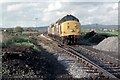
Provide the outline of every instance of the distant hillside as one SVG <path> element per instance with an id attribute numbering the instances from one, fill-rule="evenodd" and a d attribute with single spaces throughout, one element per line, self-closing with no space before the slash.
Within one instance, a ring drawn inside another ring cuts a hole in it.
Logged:
<path id="1" fill-rule="evenodd" d="M 95 28 L 93 29 L 99 29 L 103 28 L 110 29 L 118 29 L 118 25 L 106 25 L 96 24 L 98 25 L 94 24 L 89 24 L 87 25 L 81 25 L 81 28 L 91 29 Z M 41 31 L 42 30 L 47 30 L 47 27 L 49 26 L 44 26 L 40 27 L 37 27 L 37 29 Z"/>
<path id="2" fill-rule="evenodd" d="M 46 26 L 42 27 L 37 27 L 37 30 L 40 32 L 46 32 L 47 31 L 47 27 L 49 26 Z"/>
<path id="3" fill-rule="evenodd" d="M 118 25 L 108 25 L 94 24 L 89 24 L 87 25 L 81 25 L 81 28 L 86 29 L 99 29 L 103 28 L 110 29 L 118 29 Z M 37 28 L 35 27 L 23 27 L 24 29 L 31 28 L 34 30 L 39 30 L 37 31 L 43 32 L 47 31 L 47 27 L 49 26 L 42 26 L 38 27 Z M 0 28 L 0 30 L 7 29 L 9 28 Z"/>
<path id="4" fill-rule="evenodd" d="M 99 29 L 103 28 L 110 29 L 117 29 L 118 27 L 118 25 L 106 25 L 96 24 L 98 25 L 94 24 L 89 24 L 91 25 L 81 25 L 81 28 L 86 29 Z M 46 32 L 48 27 L 49 26 L 40 26 L 42 27 L 37 27 L 36 31 L 37 30 L 40 32 Z M 32 28 L 35 29 L 35 27 Z"/>
<path id="5" fill-rule="evenodd" d="M 93 29 L 99 29 L 103 28 L 110 29 L 117 29 L 118 27 L 118 25 L 107 25 L 95 24 L 90 24 L 88 25 L 81 25 L 81 28 L 86 28 L 91 29 L 95 28 Z"/>

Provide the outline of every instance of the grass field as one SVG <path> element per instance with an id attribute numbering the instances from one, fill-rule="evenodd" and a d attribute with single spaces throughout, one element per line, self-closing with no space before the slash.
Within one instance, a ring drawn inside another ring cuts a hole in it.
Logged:
<path id="1" fill-rule="evenodd" d="M 118 32 L 117 31 L 113 32 L 105 31 L 107 32 L 101 31 L 96 32 L 102 34 L 107 34 L 113 36 L 118 36 Z"/>
<path id="2" fill-rule="evenodd" d="M 17 34 L 17 36 L 3 37 L 2 47 L 3 46 L 33 46 L 37 44 L 37 42 L 34 38 L 26 36 L 20 35 L 19 37 Z M 9 35 L 8 34 L 8 36 L 9 36 Z"/>
<path id="3" fill-rule="evenodd" d="M 118 36 L 120 33 L 120 31 L 116 31 L 112 32 L 113 31 L 108 31 L 96 30 L 96 33 L 101 34 L 106 34 L 112 36 Z M 83 35 L 87 33 L 87 32 L 91 32 L 90 31 L 89 29 L 81 29 L 81 35 Z"/>

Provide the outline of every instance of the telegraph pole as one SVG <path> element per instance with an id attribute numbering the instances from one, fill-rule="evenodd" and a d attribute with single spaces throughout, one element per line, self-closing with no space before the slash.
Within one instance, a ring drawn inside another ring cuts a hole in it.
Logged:
<path id="1" fill-rule="evenodd" d="M 35 25 L 36 28 L 36 32 L 37 30 L 37 24 L 38 18 L 35 18 L 36 23 L 36 27 Z"/>

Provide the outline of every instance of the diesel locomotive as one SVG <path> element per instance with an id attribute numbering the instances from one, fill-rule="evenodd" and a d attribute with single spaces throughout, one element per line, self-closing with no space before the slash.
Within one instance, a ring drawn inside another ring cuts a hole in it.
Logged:
<path id="1" fill-rule="evenodd" d="M 57 21 L 53 24 L 51 24 L 48 28 L 48 35 L 53 37 L 61 41 L 62 43 L 67 44 L 78 44 L 79 42 L 80 37 L 79 39 L 80 35 L 80 24 L 79 19 L 72 15 L 67 15 Z"/>

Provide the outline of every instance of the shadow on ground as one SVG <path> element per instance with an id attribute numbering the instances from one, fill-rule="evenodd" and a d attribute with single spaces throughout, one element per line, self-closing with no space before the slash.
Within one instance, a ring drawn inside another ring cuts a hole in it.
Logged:
<path id="1" fill-rule="evenodd" d="M 2 72 L 3 76 L 2 74 L 3 79 L 18 78 L 32 78 L 47 79 L 45 80 L 53 79 L 51 80 L 58 78 L 71 78 L 71 77 L 66 70 L 64 66 L 60 64 L 57 60 L 52 54 L 48 52 L 40 46 L 39 47 L 40 51 L 35 51 L 37 50 L 32 49 L 29 51 L 28 52 L 24 51 L 20 54 L 18 55 L 14 54 L 14 51 L 10 53 L 8 53 L 9 51 L 8 49 L 5 53 L 4 47 L 3 49 L 4 51 L 3 50 L 2 63 Z"/>

